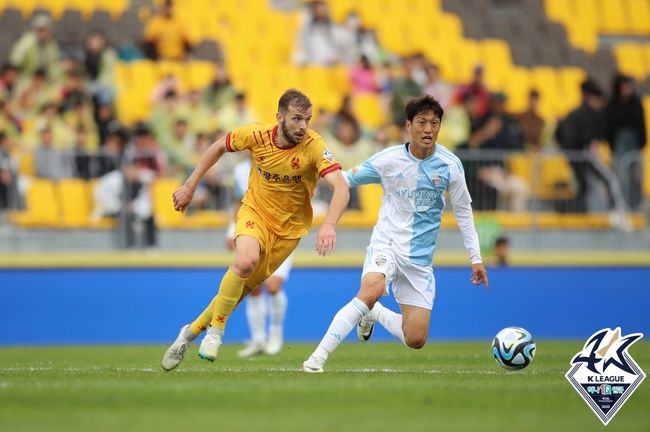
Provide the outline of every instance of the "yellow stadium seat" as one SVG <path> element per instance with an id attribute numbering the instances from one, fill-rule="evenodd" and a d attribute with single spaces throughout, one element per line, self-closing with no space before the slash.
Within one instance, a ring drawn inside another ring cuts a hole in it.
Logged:
<path id="1" fill-rule="evenodd" d="M 52 180 L 33 178 L 29 181 L 26 193 L 26 210 L 9 214 L 9 220 L 21 226 L 30 227 L 57 227 L 60 222 L 60 207 L 55 188 L 55 184 Z"/>
<path id="2" fill-rule="evenodd" d="M 507 109 L 511 112 L 521 112 L 528 108 L 528 95 L 531 89 L 531 78 L 528 69 L 520 67 L 513 67 L 505 84 L 504 90 L 507 95 Z"/>
<path id="3" fill-rule="evenodd" d="M 95 5 L 96 9 L 107 10 L 110 14 L 113 21 L 117 20 L 124 12 L 128 8 L 129 4 L 129 0 L 95 0 Z"/>
<path id="4" fill-rule="evenodd" d="M 486 39 L 481 42 L 480 47 L 481 62 L 485 65 L 485 78 L 487 87 L 494 90 L 503 90 L 510 76 L 513 65 L 510 48 L 505 41 L 494 39 Z"/>
<path id="5" fill-rule="evenodd" d="M 551 19 L 564 23 L 568 21 L 572 18 L 573 14 L 569 8 L 569 1 L 545 0 L 544 5 L 546 13 Z"/>
<path id="6" fill-rule="evenodd" d="M 618 64 L 619 70 L 624 73 L 632 76 L 639 80 L 644 81 L 646 74 L 646 67 L 643 59 L 644 55 L 644 50 L 642 49 L 642 45 L 635 43 L 620 43 L 613 47 L 613 52 Z"/>
<path id="7" fill-rule="evenodd" d="M 576 194 L 572 186 L 573 180 L 573 176 L 571 168 L 563 155 L 559 154 L 548 155 L 533 153 L 517 153 L 510 156 L 508 160 L 508 167 L 511 173 L 519 177 L 527 183 L 532 191 L 532 194 L 535 198 L 544 200 L 557 199 L 567 199 L 572 197 Z"/>
<path id="8" fill-rule="evenodd" d="M 570 21 L 576 20 L 580 20 L 588 26 L 595 29 L 598 28 L 599 22 L 599 16 L 595 0 L 573 0 L 573 3 L 565 0 L 555 1 L 558 3 L 565 3 L 570 6 L 573 5 L 574 15 Z"/>
<path id="9" fill-rule="evenodd" d="M 557 114 L 560 116 L 564 116 L 571 110 L 577 107 L 581 102 L 580 85 L 586 77 L 586 72 L 582 69 L 575 67 L 565 67 L 558 70 L 559 85 L 558 90 L 562 96 L 558 100 L 558 110 Z"/>
<path id="10" fill-rule="evenodd" d="M 29 176 L 31 177 L 35 175 L 34 156 L 33 152 L 27 151 L 22 151 L 17 154 L 18 166 L 18 172 L 23 175 Z"/>
<path id="11" fill-rule="evenodd" d="M 353 111 L 363 126 L 376 128 L 385 124 L 387 120 L 386 115 L 383 109 L 379 96 L 375 94 L 360 94 L 358 95 L 354 95 L 352 101 Z"/>
<path id="12" fill-rule="evenodd" d="M 558 100 L 562 97 L 558 92 L 558 74 L 556 69 L 542 66 L 531 69 L 531 86 L 535 87 L 540 92 L 540 114 L 547 119 L 554 119 L 561 107 L 561 102 Z"/>
<path id="13" fill-rule="evenodd" d="M 153 208 L 156 224 L 162 228 L 170 228 L 183 226 L 186 219 L 185 214 L 177 211 L 173 208 L 172 197 L 173 193 L 181 184 L 175 179 L 155 179 L 151 186 L 151 192 L 153 203 Z"/>
<path id="14" fill-rule="evenodd" d="M 112 228 L 116 226 L 116 221 L 111 218 L 102 218 L 98 220 L 94 220 L 91 216 L 93 208 L 92 190 L 94 182 L 90 182 L 80 179 L 62 179 L 57 184 L 57 191 L 61 207 L 61 226 L 65 228 Z"/>
<path id="15" fill-rule="evenodd" d="M 627 12 L 627 16 L 629 20 L 628 30 L 633 33 L 641 35 L 646 35 L 650 34 L 650 2 L 647 0 L 626 0 Z"/>
<path id="16" fill-rule="evenodd" d="M 628 30 L 628 26 L 623 7 L 623 3 L 622 0 L 595 0 L 600 15 L 598 28 L 601 33 L 626 33 Z"/>

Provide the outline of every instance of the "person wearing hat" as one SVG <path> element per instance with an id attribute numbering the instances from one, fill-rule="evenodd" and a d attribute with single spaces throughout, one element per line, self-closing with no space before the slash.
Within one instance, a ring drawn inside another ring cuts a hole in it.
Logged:
<path id="1" fill-rule="evenodd" d="M 58 76 L 59 48 L 57 41 L 52 36 L 52 20 L 49 15 L 43 14 L 38 14 L 33 19 L 31 25 L 31 29 L 24 33 L 15 43 L 11 49 L 9 59 L 9 63 L 18 68 L 22 76 L 31 76 L 37 69 L 42 68 L 46 69 L 50 78 Z"/>

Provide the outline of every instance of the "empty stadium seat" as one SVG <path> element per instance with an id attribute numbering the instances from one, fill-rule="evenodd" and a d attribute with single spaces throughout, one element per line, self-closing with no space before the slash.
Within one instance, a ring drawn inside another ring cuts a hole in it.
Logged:
<path id="1" fill-rule="evenodd" d="M 172 197 L 173 193 L 181 184 L 175 179 L 166 179 L 163 178 L 154 180 L 151 186 L 151 194 L 153 202 L 153 208 L 156 224 L 161 228 L 176 228 L 183 225 L 186 218 L 184 213 L 175 210 L 172 203 Z"/>
<path id="2" fill-rule="evenodd" d="M 26 210 L 15 212 L 9 215 L 9 220 L 17 225 L 27 227 L 56 227 L 60 224 L 61 212 L 60 205 L 57 196 L 55 184 L 52 180 L 33 178 L 29 180 L 25 198 L 26 204 Z"/>
<path id="3" fill-rule="evenodd" d="M 62 179 L 56 184 L 57 194 L 60 201 L 61 215 L 60 226 L 64 228 L 112 228 L 116 226 L 115 220 L 110 218 L 101 218 L 96 220 L 91 217 L 93 208 L 93 204 L 92 191 L 93 183 L 80 179 Z"/>

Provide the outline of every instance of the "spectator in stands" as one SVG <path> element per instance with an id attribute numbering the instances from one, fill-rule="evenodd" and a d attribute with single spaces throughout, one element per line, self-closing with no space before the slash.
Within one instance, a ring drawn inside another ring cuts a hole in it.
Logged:
<path id="1" fill-rule="evenodd" d="M 374 70 L 368 59 L 365 55 L 360 55 L 358 59 L 357 65 L 351 68 L 349 74 L 349 78 L 351 85 L 351 92 L 356 95 L 361 94 L 376 94 L 380 91 L 376 81 Z"/>
<path id="2" fill-rule="evenodd" d="M 8 209 L 15 209 L 19 207 L 18 192 L 18 164 L 11 154 L 11 142 L 7 135 L 0 130 L 0 211 Z"/>
<path id="3" fill-rule="evenodd" d="M 8 139 L 13 141 L 19 139 L 20 137 L 19 133 L 21 132 L 21 123 L 19 119 L 14 115 L 9 103 L 0 97 L 0 131 L 2 131 Z"/>
<path id="4" fill-rule="evenodd" d="M 135 163 L 154 172 L 158 176 L 164 176 L 167 166 L 167 157 L 165 153 L 161 151 L 155 138 L 149 126 L 143 123 L 139 123 L 135 126 L 133 142 L 128 145 L 125 153 L 126 163 Z"/>
<path id="5" fill-rule="evenodd" d="M 161 146 L 168 155 L 171 167 L 177 169 L 179 175 L 186 175 L 185 171 L 193 166 L 195 162 L 193 157 L 196 141 L 196 136 L 189 131 L 187 119 L 179 118 L 175 120 L 172 134 L 164 140 L 160 141 Z"/>
<path id="6" fill-rule="evenodd" d="M 633 78 L 618 73 L 614 78 L 611 97 L 605 109 L 606 123 L 606 138 L 612 150 L 615 169 L 622 184 L 624 194 L 630 209 L 638 209 L 642 199 L 642 170 L 640 152 L 646 145 L 646 129 L 643 106 L 639 97 L 635 91 Z"/>
<path id="7" fill-rule="evenodd" d="M 93 176 L 93 161 L 94 163 L 93 157 L 88 150 L 88 133 L 82 124 L 76 128 L 75 142 L 68 156 L 69 163 L 71 164 L 71 176 L 77 178 L 88 180 Z"/>
<path id="8" fill-rule="evenodd" d="M 214 77 L 212 82 L 204 91 L 205 100 L 208 106 L 214 110 L 219 110 L 233 101 L 237 93 L 237 91 L 231 82 L 224 65 L 216 65 L 214 71 Z"/>
<path id="9" fill-rule="evenodd" d="M 441 128 L 438 141 L 453 152 L 459 146 L 468 142 L 471 131 L 475 130 L 481 118 L 478 111 L 478 101 L 476 96 L 470 93 L 462 94 L 462 98 L 459 104 L 452 105 L 450 109 L 445 111 L 445 127 Z"/>
<path id="10" fill-rule="evenodd" d="M 244 93 L 237 93 L 234 100 L 231 104 L 225 106 L 219 113 L 218 118 L 219 127 L 224 130 L 230 130 L 251 123 L 255 123 L 256 119 L 255 115 L 248 106 L 246 96 Z"/>
<path id="11" fill-rule="evenodd" d="M 161 59 L 170 60 L 183 60 L 192 48 L 184 25 L 174 14 L 174 8 L 172 0 L 165 0 L 161 7 L 160 13 L 155 15 L 146 23 L 145 30 L 145 52 L 148 58 L 155 60 Z"/>
<path id="12" fill-rule="evenodd" d="M 427 63 L 425 69 L 427 78 L 424 87 L 424 93 L 433 96 L 441 105 L 445 111 L 450 107 L 452 92 L 451 86 L 440 78 L 440 70 L 438 65 L 433 63 Z"/>
<path id="13" fill-rule="evenodd" d="M 153 211 L 153 205 L 150 190 L 150 185 L 156 174 L 135 161 L 129 161 L 122 170 L 112 171 L 99 178 L 94 192 L 95 206 L 93 212 L 93 218 L 109 217 L 118 218 L 123 225 L 123 229 L 126 235 L 125 242 L 126 248 L 136 247 L 136 233 L 142 231 L 144 235 L 143 243 L 145 247 L 150 248 L 155 247 L 157 242 L 157 231 Z M 143 225 L 143 230 L 137 229 L 135 225 Z"/>
<path id="14" fill-rule="evenodd" d="M 302 19 L 301 28 L 299 32 L 299 39 L 295 55 L 295 63 L 299 65 L 319 65 L 328 66 L 337 64 L 341 61 L 341 57 L 336 40 L 335 31 L 335 25 L 330 18 L 328 4 L 324 1 L 317 0 L 308 2 L 308 8 Z"/>
<path id="15" fill-rule="evenodd" d="M 23 77 L 30 77 L 39 69 L 44 69 L 50 77 L 56 79 L 59 74 L 59 47 L 57 42 L 52 35 L 52 19 L 47 14 L 38 14 L 33 19 L 31 25 L 31 29 L 23 34 L 16 42 L 11 49 L 9 57 L 10 63 L 18 68 Z"/>
<path id="16" fill-rule="evenodd" d="M 590 190 L 593 186 L 591 182 L 593 178 L 597 179 L 603 183 L 607 190 L 609 201 L 609 206 L 612 211 L 610 215 L 610 221 L 613 227 L 625 230 L 629 229 L 629 225 L 625 216 L 625 205 L 619 181 L 616 176 L 599 158 L 598 149 L 606 133 L 605 125 L 603 92 L 593 80 L 587 79 L 581 84 L 582 104 L 557 125 L 556 137 L 560 146 L 565 150 L 577 182 L 576 198 L 572 204 L 572 210 L 583 213 L 587 211 L 587 197 Z M 595 177 L 588 175 L 595 173 Z"/>
<path id="17" fill-rule="evenodd" d="M 69 177 L 69 171 L 63 153 L 55 148 L 53 141 L 53 133 L 51 128 L 47 125 L 39 129 L 40 143 L 36 149 L 34 154 L 35 176 L 41 178 L 55 180 L 59 180 L 63 178 Z"/>
<path id="18" fill-rule="evenodd" d="M 74 143 L 74 131 L 70 129 L 60 114 L 58 105 L 53 102 L 48 102 L 43 106 L 39 115 L 34 119 L 35 129 L 37 131 L 41 131 L 46 128 L 50 130 L 52 137 L 53 148 L 59 151 L 67 151 L 71 149 Z M 36 140 L 38 145 L 38 137 Z"/>
<path id="19" fill-rule="evenodd" d="M 208 107 L 204 101 L 200 92 L 195 90 L 189 92 L 186 98 L 181 104 L 178 114 L 186 119 L 188 124 L 189 132 L 195 135 L 199 133 L 208 133 L 214 131 L 219 127 L 217 118 L 214 114 Z"/>
<path id="20" fill-rule="evenodd" d="M 97 128 L 89 102 L 86 98 L 78 97 L 73 100 L 70 100 L 70 108 L 67 112 L 63 113 L 63 119 L 65 123 L 70 131 L 78 131 L 83 128 L 85 136 L 88 151 L 95 153 L 99 146 L 99 140 Z"/>
<path id="21" fill-rule="evenodd" d="M 56 84 L 52 82 L 48 76 L 46 69 L 40 68 L 29 78 L 25 78 L 20 81 L 16 90 L 17 97 L 14 101 L 15 113 L 22 117 L 31 117 L 36 115 L 46 103 L 59 100 L 61 95 Z"/>
<path id="22" fill-rule="evenodd" d="M 472 195 L 477 197 L 474 208 L 484 210 L 494 210 L 498 208 L 497 197 L 501 196 L 507 200 L 509 209 L 515 212 L 522 212 L 526 210 L 529 191 L 527 184 L 524 180 L 508 172 L 506 168 L 505 160 L 510 152 L 524 150 L 524 141 L 521 128 L 516 119 L 506 113 L 505 108 L 506 96 L 500 92 L 490 97 L 490 112 L 475 125 L 467 144 L 459 146 L 466 151 L 479 150 L 465 164 L 469 190 Z"/>
<path id="23" fill-rule="evenodd" d="M 84 45 L 84 53 L 83 62 L 88 79 L 87 88 L 92 97 L 96 107 L 103 105 L 112 104 L 114 97 L 114 73 L 117 56 L 116 52 L 109 46 L 105 34 L 98 30 L 93 30 L 85 36 Z"/>
<path id="24" fill-rule="evenodd" d="M 413 79 L 414 59 L 405 57 L 401 59 L 402 67 L 402 75 L 394 79 L 391 84 L 392 92 L 392 96 L 390 104 L 390 110 L 394 124 L 400 128 L 404 128 L 406 119 L 404 109 L 407 100 L 420 95 L 422 91 L 420 85 Z"/>
<path id="25" fill-rule="evenodd" d="M 411 65 L 412 63 L 411 73 L 412 79 L 422 88 L 426 87 L 427 81 L 427 73 L 426 69 L 428 62 L 425 55 L 420 52 L 411 55 Z"/>
<path id="26" fill-rule="evenodd" d="M 528 101 L 528 109 L 519 115 L 518 119 L 522 129 L 525 141 L 533 150 L 540 150 L 546 122 L 545 121 L 538 111 L 540 93 L 535 89 L 530 91 Z"/>
<path id="27" fill-rule="evenodd" d="M 78 68 L 76 68 L 66 73 L 63 83 L 61 87 L 60 108 L 62 112 L 65 112 L 72 109 L 77 105 L 79 101 L 83 101 L 87 96 L 85 83 L 82 75 Z"/>
<path id="28" fill-rule="evenodd" d="M 400 145 L 400 132 L 393 126 L 385 125 L 376 129 L 372 137 L 374 149 L 374 151 L 379 151 L 386 148 L 396 145 Z"/>
<path id="29" fill-rule="evenodd" d="M 358 58 L 362 55 L 366 57 L 371 65 L 375 65 L 379 64 L 386 59 L 386 53 L 382 51 L 377 40 L 375 32 L 362 26 L 361 22 L 356 12 L 352 11 L 347 16 L 342 26 L 334 26 L 335 39 L 342 63 L 352 66 L 357 62 Z"/>
<path id="30" fill-rule="evenodd" d="M 19 71 L 17 67 L 12 65 L 8 63 L 4 63 L 0 69 L 0 99 L 11 100 L 14 96 L 18 81 L 19 77 Z"/>
<path id="31" fill-rule="evenodd" d="M 332 113 L 328 111 L 323 108 L 319 108 L 317 115 L 314 118 L 310 124 L 310 128 L 315 131 L 322 136 L 328 133 L 330 133 L 332 124 L 334 117 Z"/>
<path id="32" fill-rule="evenodd" d="M 510 242 L 508 238 L 504 236 L 500 236 L 495 240 L 494 249 L 494 253 L 496 260 L 496 265 L 500 267 L 505 267 L 509 265 L 509 256 Z"/>
<path id="33" fill-rule="evenodd" d="M 362 138 L 361 128 L 358 121 L 355 117 L 348 114 L 342 114 L 338 121 L 333 135 L 326 135 L 326 141 L 332 153 L 338 155 L 337 158 L 343 169 L 348 170 L 370 157 L 376 150 L 370 142 Z"/>
<path id="34" fill-rule="evenodd" d="M 229 158 L 227 162 L 213 165 L 207 172 L 200 181 L 195 194 L 192 206 L 200 209 L 226 209 L 230 204 L 232 198 L 231 193 L 231 188 L 226 186 L 228 177 L 232 177 L 233 170 L 237 159 Z M 225 134 L 222 130 L 218 130 L 214 135 L 198 134 L 195 144 L 194 160 L 198 161 L 212 143 Z"/>
<path id="35" fill-rule="evenodd" d="M 119 122 L 115 116 L 114 107 L 110 104 L 102 104 L 97 107 L 95 120 L 97 128 L 98 138 L 100 147 L 105 145 L 108 135 L 111 129 L 115 130 L 120 127 Z"/>
<path id="36" fill-rule="evenodd" d="M 100 177 L 112 171 L 119 169 L 121 166 L 126 147 L 129 140 L 129 134 L 125 129 L 116 124 L 114 126 L 108 129 L 106 139 L 104 145 L 100 147 L 97 157 L 97 169 L 96 176 Z"/>
<path id="37" fill-rule="evenodd" d="M 462 100 L 464 94 L 471 94 L 476 97 L 478 105 L 477 109 L 479 114 L 481 116 L 486 114 L 489 108 L 489 99 L 490 93 L 484 82 L 484 66 L 479 64 L 474 68 L 472 81 L 458 89 L 455 99 L 458 101 Z"/>
<path id="38" fill-rule="evenodd" d="M 181 103 L 181 99 L 176 91 L 170 88 L 164 95 L 162 99 L 155 104 L 151 112 L 149 125 L 155 136 L 158 141 L 168 140 L 172 133 L 174 121 L 176 120 Z"/>
<path id="39" fill-rule="evenodd" d="M 337 158 L 343 169 L 348 170 L 363 162 L 376 151 L 372 143 L 362 138 L 361 129 L 358 121 L 355 117 L 348 114 L 342 114 L 337 121 L 335 130 L 333 136 L 329 135 L 325 136 L 328 147 Z M 361 208 L 357 191 L 351 191 L 349 203 L 348 207 L 356 209 Z M 328 189 L 319 191 L 320 198 L 327 202 L 329 201 L 329 187 Z M 324 193 L 328 197 L 323 197 Z"/>

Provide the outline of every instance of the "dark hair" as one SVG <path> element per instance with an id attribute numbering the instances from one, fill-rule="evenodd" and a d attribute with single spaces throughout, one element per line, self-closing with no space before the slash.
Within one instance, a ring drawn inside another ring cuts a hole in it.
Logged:
<path id="1" fill-rule="evenodd" d="M 507 245 L 509 244 L 509 240 L 507 237 L 503 236 L 499 236 L 495 241 L 495 246 L 503 245 Z"/>
<path id="2" fill-rule="evenodd" d="M 625 75 L 621 73 L 618 73 L 614 75 L 612 82 L 612 92 L 611 96 L 614 98 L 618 98 L 621 96 L 622 88 L 623 84 L 628 83 L 632 83 L 633 79 L 629 76 Z"/>
<path id="3" fill-rule="evenodd" d="M 593 80 L 593 79 L 589 78 L 582 82 L 580 87 L 583 94 L 595 96 L 603 96 L 603 92 L 599 85 Z"/>
<path id="4" fill-rule="evenodd" d="M 418 97 L 410 99 L 407 103 L 405 107 L 406 118 L 410 123 L 416 115 L 425 113 L 431 111 L 442 121 L 444 111 L 439 102 L 429 95 L 423 95 Z"/>
<path id="5" fill-rule="evenodd" d="M 303 93 L 298 90 L 294 89 L 287 89 L 280 98 L 278 104 L 278 111 L 283 114 L 287 114 L 288 112 L 289 106 L 293 106 L 301 110 L 306 110 L 312 106 L 310 99 Z"/>

